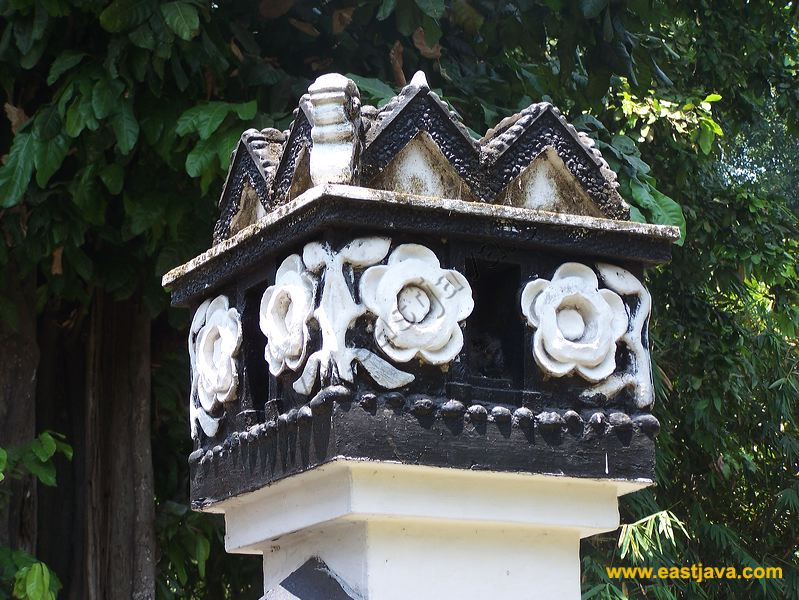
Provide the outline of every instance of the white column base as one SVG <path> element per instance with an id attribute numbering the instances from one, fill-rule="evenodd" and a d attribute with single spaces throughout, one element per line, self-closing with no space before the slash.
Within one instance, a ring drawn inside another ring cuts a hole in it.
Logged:
<path id="1" fill-rule="evenodd" d="M 263 554 L 265 600 L 297 598 L 279 587 L 283 581 L 310 558 L 319 557 L 349 596 L 363 600 L 502 600 L 578 600 L 580 596 L 579 539 L 619 527 L 617 496 L 648 486 L 650 481 L 628 482 L 462 470 L 359 461 L 340 460 L 257 491 L 213 506 L 211 510 L 226 513 L 226 549 L 231 552 Z"/>

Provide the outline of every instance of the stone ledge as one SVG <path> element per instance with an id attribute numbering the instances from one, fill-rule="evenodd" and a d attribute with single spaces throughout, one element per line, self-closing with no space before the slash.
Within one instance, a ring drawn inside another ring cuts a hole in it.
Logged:
<path id="1" fill-rule="evenodd" d="M 536 247 L 591 253 L 604 258 L 636 260 L 649 264 L 669 261 L 672 243 L 681 236 L 677 227 L 565 214 L 484 203 L 404 194 L 346 185 L 330 184 L 312 188 L 287 204 L 278 207 L 255 223 L 184 264 L 167 272 L 161 280 L 164 286 L 173 290 L 173 304 L 183 304 L 243 270 L 263 255 L 276 253 L 286 244 L 307 239 L 316 231 L 331 227 L 390 227 L 396 230 L 436 233 L 443 236 L 480 237 Z"/>
<path id="2" fill-rule="evenodd" d="M 569 427 L 567 419 L 558 419 L 562 424 L 552 423 L 564 411 L 543 411 L 536 415 L 527 409 L 517 409 L 515 416 L 507 408 L 507 419 L 489 409 L 484 420 L 468 413 L 454 417 L 443 414 L 445 403 L 426 416 L 414 414 L 412 401 L 394 407 L 387 396 L 375 406 L 338 402 L 329 410 L 294 409 L 270 422 L 256 425 L 206 451 L 198 450 L 189 457 L 193 508 L 206 510 L 284 479 L 344 460 L 362 461 L 379 465 L 389 463 L 403 464 L 412 467 L 440 467 L 452 471 L 481 471 L 514 474 L 541 474 L 558 478 L 610 481 L 621 480 L 650 483 L 654 478 L 654 433 L 651 415 L 645 414 L 632 419 L 615 410 L 589 409 L 580 417 L 579 431 Z"/>
<path id="3" fill-rule="evenodd" d="M 343 521 L 394 519 L 446 522 L 457 524 L 491 524 L 504 526 L 567 529 L 583 537 L 614 530 L 620 524 L 616 498 L 652 485 L 650 480 L 630 481 L 583 479 L 545 475 L 475 471 L 346 459 L 339 459 L 319 468 L 208 507 L 205 511 L 226 514 L 226 549 L 230 552 L 250 553 L 254 546 L 284 536 Z"/>

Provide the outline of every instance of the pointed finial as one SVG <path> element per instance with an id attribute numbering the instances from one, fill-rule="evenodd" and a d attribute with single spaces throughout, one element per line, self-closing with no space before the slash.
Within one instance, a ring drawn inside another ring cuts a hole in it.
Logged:
<path id="1" fill-rule="evenodd" d="M 408 85 L 420 88 L 428 88 L 429 90 L 429 85 L 427 81 L 426 76 L 424 72 L 420 70 L 415 73 Z"/>

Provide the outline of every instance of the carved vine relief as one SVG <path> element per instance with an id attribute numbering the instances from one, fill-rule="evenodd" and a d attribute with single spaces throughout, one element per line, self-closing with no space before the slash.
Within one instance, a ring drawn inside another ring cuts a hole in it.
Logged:
<path id="1" fill-rule="evenodd" d="M 418 361 L 446 367 L 461 352 L 464 342 L 461 324 L 473 312 L 474 302 L 469 281 L 456 270 L 442 268 L 433 250 L 418 244 L 402 244 L 389 253 L 392 240 L 384 237 L 357 238 L 338 250 L 318 241 L 307 244 L 301 253 L 288 256 L 277 269 L 274 283 L 265 290 L 260 303 L 259 325 L 267 339 L 264 356 L 271 374 L 284 377 L 287 370 L 298 374 L 292 385 L 297 393 L 308 396 L 319 380 L 321 388 L 353 381 L 355 364 L 360 364 L 383 389 L 397 389 L 414 381 L 414 375 L 391 364 Z M 645 334 L 652 303 L 648 292 L 636 277 L 621 267 L 600 263 L 595 270 L 584 264 L 570 262 L 561 265 L 550 280 L 537 278 L 525 284 L 521 296 L 521 312 L 534 329 L 532 351 L 537 364 L 547 377 L 580 376 L 592 385 L 580 395 L 589 402 L 594 395 L 609 399 L 630 388 L 637 406 L 643 409 L 653 403 L 651 372 Z M 197 435 L 196 422 L 209 437 L 216 434 L 225 404 L 235 399 L 238 382 L 236 362 L 242 336 L 240 317 L 224 295 L 203 303 L 195 313 L 189 336 L 192 377 L 191 421 L 193 438 Z M 383 357 L 369 349 L 353 345 L 346 335 L 364 314 L 369 316 L 369 328 Z M 617 349 L 620 343 L 630 350 L 623 369 L 617 372 Z M 315 323 L 320 339 L 319 349 L 309 354 L 311 323 Z"/>

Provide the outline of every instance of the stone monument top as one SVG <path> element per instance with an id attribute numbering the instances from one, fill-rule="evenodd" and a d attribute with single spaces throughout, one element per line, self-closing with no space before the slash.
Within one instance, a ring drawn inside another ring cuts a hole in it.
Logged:
<path id="1" fill-rule="evenodd" d="M 226 513 L 229 551 L 264 553 L 267 598 L 482 598 L 494 589 L 462 566 L 475 551 L 495 579 L 514 572 L 499 597 L 577 598 L 579 588 L 579 539 L 618 526 L 617 496 L 652 484 L 658 421 L 651 413 L 654 398 L 647 329 L 653 301 L 642 280 L 645 267 L 668 261 L 678 228 L 632 222 L 614 174 L 589 136 L 577 131 L 550 103 L 537 103 L 502 121 L 477 140 L 419 74 L 382 108 L 361 105 L 358 87 L 343 75 L 323 75 L 304 94 L 288 131 L 247 129 L 233 152 L 211 249 L 163 276 L 174 303 L 194 310 L 188 341 L 191 364 L 191 499 L 195 509 Z M 444 542 L 462 585 L 444 597 L 431 579 L 420 580 L 414 562 Z M 547 580 L 533 596 L 517 594 L 529 575 Z M 316 587 L 329 592 L 299 592 Z"/>

